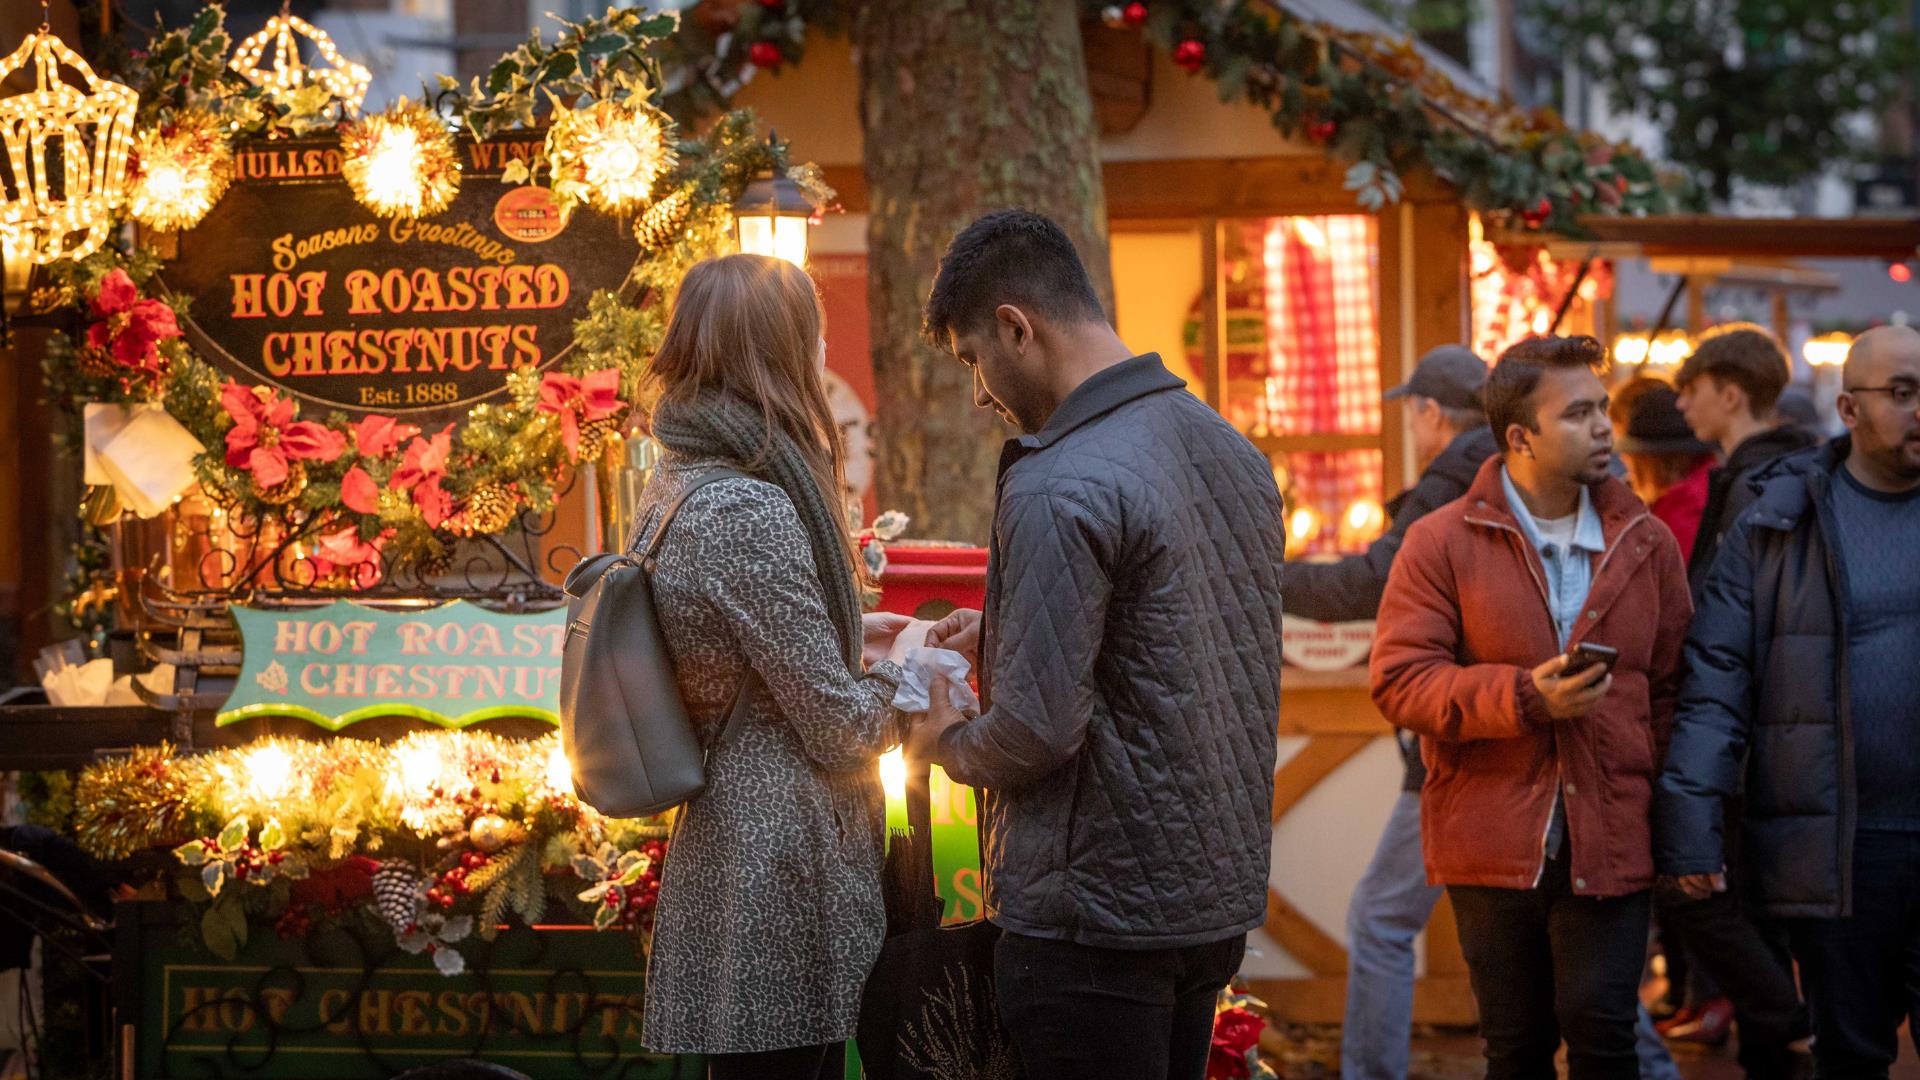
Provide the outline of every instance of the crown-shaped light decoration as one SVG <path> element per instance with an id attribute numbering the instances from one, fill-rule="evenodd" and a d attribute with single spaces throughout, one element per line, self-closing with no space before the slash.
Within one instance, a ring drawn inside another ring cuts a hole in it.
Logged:
<path id="1" fill-rule="evenodd" d="M 310 85 L 318 85 L 340 102 L 349 113 L 359 111 L 372 75 L 367 68 L 342 56 L 327 33 L 284 9 L 259 31 L 245 39 L 236 49 L 229 66 L 255 85 L 264 87 L 276 94 L 292 93 Z M 309 67 L 301 60 L 297 35 L 312 41 L 326 67 Z M 274 50 L 271 69 L 258 66 L 270 44 Z"/>
<path id="2" fill-rule="evenodd" d="M 109 233 L 112 212 L 124 199 L 129 146 L 137 100 L 133 89 L 95 74 L 86 62 L 43 25 L 0 63 L 0 81 L 32 63 L 35 87 L 0 99 L 0 142 L 4 142 L 6 173 L 0 177 L 0 247 L 8 264 L 48 264 L 63 258 L 80 258 L 97 249 Z M 63 65 L 77 74 L 78 82 L 63 80 L 60 69 Z"/>

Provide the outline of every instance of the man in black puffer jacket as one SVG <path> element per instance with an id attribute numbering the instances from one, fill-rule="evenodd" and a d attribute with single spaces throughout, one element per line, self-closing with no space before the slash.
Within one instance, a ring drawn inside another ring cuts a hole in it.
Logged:
<path id="1" fill-rule="evenodd" d="M 1414 946 L 1443 890 L 1428 884 L 1421 846 L 1419 793 L 1426 775 L 1416 736 L 1396 732 L 1405 764 L 1403 788 L 1347 909 L 1349 960 L 1341 1071 L 1344 1080 L 1401 1080 L 1408 1073 L 1416 956 Z M 1416 458 L 1425 464 L 1417 483 L 1388 503 L 1391 526 L 1362 553 L 1327 562 L 1289 560 L 1282 578 L 1283 609 L 1288 614 L 1330 622 L 1374 619 L 1393 559 L 1413 521 L 1467 493 L 1483 462 L 1498 449 L 1479 398 L 1489 370 L 1484 361 L 1462 345 L 1436 347 L 1421 358 L 1408 382 L 1382 396 L 1404 400 Z"/>
<path id="2" fill-rule="evenodd" d="M 955 237 L 941 262 L 925 315 L 930 335 L 974 370 L 975 403 L 1001 412 L 1025 433 L 1007 443 L 1001 457 L 985 607 L 942 623 L 927 641 L 952 648 L 977 640 L 983 713 L 963 720 L 937 685 L 928 717 L 908 737 L 908 756 L 941 764 L 955 781 L 982 788 L 987 918 L 1004 931 L 994 953 L 998 1007 L 1030 1076 L 1059 1080 L 1199 1076 L 1206 1066 L 1217 994 L 1239 967 L 1247 932 L 1266 920 L 1280 675 L 1280 574 L 1286 534 L 1270 461 L 1151 355 L 1133 356 L 1109 325 L 1070 241 L 1057 225 L 1029 211 L 1004 211 L 983 217 Z"/>
<path id="3" fill-rule="evenodd" d="M 1783 458 L 1754 478 L 1758 497 L 1728 534 L 1705 582 L 1687 648 L 1688 674 L 1654 808 L 1656 865 L 1672 886 L 1699 900 L 1722 887 L 1730 855 L 1722 804 L 1745 786 L 1739 857 L 1745 888 L 1767 914 L 1790 921 L 1792 944 L 1813 1013 L 1819 1076 L 1884 1076 L 1897 1055 L 1897 1029 L 1905 1016 L 1920 1017 L 1920 673 L 1920 562 L 1910 550 L 1920 531 L 1920 331 L 1885 326 L 1862 335 L 1849 352 L 1838 409 L 1852 434 L 1830 445 Z"/>

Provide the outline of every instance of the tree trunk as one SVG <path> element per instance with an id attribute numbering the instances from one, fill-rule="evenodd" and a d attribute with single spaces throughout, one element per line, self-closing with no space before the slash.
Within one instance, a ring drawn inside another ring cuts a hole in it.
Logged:
<path id="1" fill-rule="evenodd" d="M 1074 240 L 1110 313 L 1112 308 L 1105 210 L 1095 123 L 1073 0 L 872 0 L 862 5 L 852 30 L 860 64 L 865 166 L 869 201 L 868 262 L 872 349 L 877 395 L 879 504 L 909 513 L 914 536 L 985 543 L 990 531 L 995 473 L 1001 445 L 1013 432 L 989 411 L 973 408 L 969 370 L 921 337 L 922 308 L 940 256 L 953 235 L 984 212 L 1007 207 L 1031 208 L 1058 221 Z"/>

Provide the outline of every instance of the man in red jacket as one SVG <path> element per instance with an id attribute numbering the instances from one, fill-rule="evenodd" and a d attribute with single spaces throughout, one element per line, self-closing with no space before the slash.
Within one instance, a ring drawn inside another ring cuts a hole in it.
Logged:
<path id="1" fill-rule="evenodd" d="M 1390 723 L 1421 732 L 1429 776 L 1421 797 L 1424 852 L 1430 881 L 1449 887 L 1480 1013 L 1490 1080 L 1553 1078 L 1556 1047 L 1565 1039 L 1571 1080 L 1636 1077 L 1635 1028 L 1653 871 L 1649 824 L 1651 790 L 1671 727 L 1681 651 L 1691 612 L 1683 558 L 1670 531 L 1608 470 L 1612 439 L 1602 381 L 1605 348 L 1589 337 L 1541 337 L 1524 341 L 1505 352 L 1482 393 L 1501 454 L 1484 464 L 1468 494 L 1411 527 L 1383 594 L 1371 664 L 1373 698 Z M 1569 650 L 1584 643 L 1616 649 L 1617 660 L 1569 669 Z"/>

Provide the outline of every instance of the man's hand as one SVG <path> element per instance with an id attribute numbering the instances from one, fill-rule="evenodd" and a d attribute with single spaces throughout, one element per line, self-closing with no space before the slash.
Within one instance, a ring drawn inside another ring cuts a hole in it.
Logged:
<path id="1" fill-rule="evenodd" d="M 862 657 L 864 664 L 869 667 L 888 658 L 897 637 L 913 620 L 909 616 L 884 612 L 870 612 L 862 615 L 863 646 Z"/>
<path id="2" fill-rule="evenodd" d="M 934 625 L 927 635 L 926 643 L 928 647 L 941 648 L 961 653 L 977 668 L 978 662 L 978 649 L 983 615 L 979 610 L 962 608 L 956 610 Z"/>
<path id="3" fill-rule="evenodd" d="M 1587 716 L 1602 699 L 1611 685 L 1611 675 L 1604 664 L 1593 664 L 1578 673 L 1565 674 L 1568 657 L 1561 653 L 1532 670 L 1531 677 L 1534 685 L 1544 699 L 1549 713 L 1555 720 L 1573 720 Z"/>
<path id="4" fill-rule="evenodd" d="M 948 728 L 971 719 L 952 703 L 952 684 L 943 676 L 935 674 L 929 688 L 930 708 L 914 725 L 906 738 L 905 755 L 912 760 L 941 764 L 938 754 L 939 738 Z"/>
<path id="5" fill-rule="evenodd" d="M 1659 883 L 1678 891 L 1689 899 L 1697 901 L 1706 899 L 1716 893 L 1726 892 L 1726 881 L 1724 873 L 1711 874 L 1669 875 L 1660 875 Z"/>

